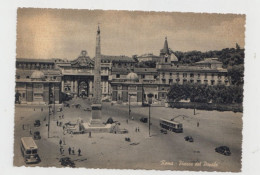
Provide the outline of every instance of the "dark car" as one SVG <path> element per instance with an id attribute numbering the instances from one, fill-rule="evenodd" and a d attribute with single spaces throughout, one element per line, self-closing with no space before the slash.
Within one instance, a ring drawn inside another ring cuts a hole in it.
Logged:
<path id="1" fill-rule="evenodd" d="M 41 125 L 40 120 L 35 120 L 34 125 L 34 127 L 39 127 Z"/>
<path id="2" fill-rule="evenodd" d="M 64 157 L 60 159 L 59 162 L 61 162 L 61 165 L 64 166 L 75 167 L 75 163 L 68 157 Z"/>
<path id="3" fill-rule="evenodd" d="M 215 147 L 215 151 L 221 154 L 228 156 L 232 155 L 231 154 L 229 147 L 225 146 L 221 146 L 216 148 Z"/>
<path id="4" fill-rule="evenodd" d="M 188 136 L 184 137 L 185 141 L 192 142 L 194 141 L 192 136 Z"/>
<path id="5" fill-rule="evenodd" d="M 164 134 L 167 134 L 167 130 L 163 129 L 161 129 L 160 132 Z"/>
<path id="6" fill-rule="evenodd" d="M 146 123 L 148 122 L 148 118 L 144 117 L 143 116 L 140 120 L 141 122 Z"/>
<path id="7" fill-rule="evenodd" d="M 34 132 L 34 139 L 37 140 L 41 139 L 41 136 L 39 131 L 35 131 L 37 132 Z"/>

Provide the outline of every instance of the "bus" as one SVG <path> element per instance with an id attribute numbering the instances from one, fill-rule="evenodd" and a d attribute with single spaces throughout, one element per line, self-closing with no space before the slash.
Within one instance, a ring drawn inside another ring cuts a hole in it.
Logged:
<path id="1" fill-rule="evenodd" d="M 182 133 L 183 131 L 183 126 L 182 124 L 178 122 L 172 121 L 166 119 L 162 119 L 161 117 L 160 122 L 160 127 L 161 127 L 170 131 L 172 131 L 178 133 Z"/>
<path id="2" fill-rule="evenodd" d="M 21 140 L 21 144 L 20 146 L 22 154 L 24 158 L 26 164 L 35 163 L 41 162 L 40 161 L 40 159 L 38 155 L 38 148 L 32 137 L 22 137 Z"/>

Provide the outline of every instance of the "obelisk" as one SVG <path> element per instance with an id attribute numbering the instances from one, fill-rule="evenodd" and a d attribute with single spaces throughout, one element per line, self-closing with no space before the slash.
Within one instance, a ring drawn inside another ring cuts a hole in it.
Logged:
<path id="1" fill-rule="evenodd" d="M 101 102 L 101 55 L 100 36 L 100 29 L 98 25 L 98 27 L 96 39 L 96 50 L 95 57 L 94 76 L 94 97 L 93 102 L 91 106 L 92 110 L 92 118 L 90 124 L 90 126 L 97 127 L 103 126 L 101 119 L 102 119 L 101 112 L 102 107 Z"/>

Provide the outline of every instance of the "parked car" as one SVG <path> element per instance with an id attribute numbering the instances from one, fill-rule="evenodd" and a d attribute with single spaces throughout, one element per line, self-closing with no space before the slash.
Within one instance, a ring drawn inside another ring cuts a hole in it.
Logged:
<path id="1" fill-rule="evenodd" d="M 34 134 L 34 139 L 37 140 L 41 139 L 41 136 L 39 131 L 35 131 Z"/>
<path id="2" fill-rule="evenodd" d="M 161 129 L 160 132 L 164 134 L 167 134 L 167 130 L 165 129 Z"/>
<path id="3" fill-rule="evenodd" d="M 231 154 L 229 147 L 225 146 L 221 146 L 216 148 L 215 147 L 215 151 L 221 154 L 228 156 L 232 155 Z"/>
<path id="4" fill-rule="evenodd" d="M 68 157 L 62 157 L 64 158 L 60 158 L 59 162 L 61 162 L 61 165 L 64 166 L 75 167 L 75 163 Z"/>
<path id="5" fill-rule="evenodd" d="M 192 136 L 188 136 L 184 137 L 185 141 L 192 142 L 194 141 Z"/>
<path id="6" fill-rule="evenodd" d="M 129 137 L 125 137 L 125 141 L 130 142 L 131 142 L 131 139 Z"/>
<path id="7" fill-rule="evenodd" d="M 85 110 L 83 111 L 91 111 L 91 107 L 87 107 L 83 109 Z"/>
<path id="8" fill-rule="evenodd" d="M 70 107 L 70 104 L 68 103 L 64 103 L 64 107 Z"/>
<path id="9" fill-rule="evenodd" d="M 35 120 L 34 125 L 34 127 L 39 127 L 41 125 L 40 120 Z"/>
<path id="10" fill-rule="evenodd" d="M 140 120 L 141 122 L 146 123 L 148 122 L 148 118 L 144 117 L 143 116 Z"/>

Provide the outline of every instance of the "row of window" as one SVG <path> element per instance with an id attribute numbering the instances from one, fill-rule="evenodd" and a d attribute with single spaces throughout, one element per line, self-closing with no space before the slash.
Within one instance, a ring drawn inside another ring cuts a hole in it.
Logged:
<path id="1" fill-rule="evenodd" d="M 17 63 L 17 68 L 31 68 L 29 69 L 33 68 L 33 69 L 38 67 L 47 69 L 51 69 L 55 66 L 52 64 L 46 64 L 32 63 Z"/>
<path id="2" fill-rule="evenodd" d="M 51 80 L 56 80 L 57 77 L 55 76 L 51 77 L 49 77 Z M 22 76 L 18 75 L 17 74 L 16 79 L 20 79 L 21 77 Z M 26 76 L 26 79 L 30 79 L 30 76 Z M 49 78 L 46 76 L 45 75 L 45 79 Z"/>
<path id="3" fill-rule="evenodd" d="M 184 79 L 183 82 L 183 84 L 188 83 L 186 82 L 195 83 L 195 81 L 193 80 L 187 81 L 189 80 Z M 210 82 L 212 82 L 209 84 L 214 85 L 215 85 L 215 80 L 211 80 Z M 169 84 L 172 84 L 173 83 L 173 79 L 169 79 Z M 164 78 L 162 81 L 163 84 L 166 84 L 166 80 Z M 197 80 L 196 83 L 201 84 L 201 80 Z M 208 80 L 204 80 L 204 84 L 208 84 Z M 219 83 L 217 84 L 222 84 L 222 81 L 220 80 L 216 81 Z M 179 83 L 180 81 L 180 79 L 176 79 L 176 83 Z M 224 81 L 225 85 L 228 85 L 228 81 Z"/>
<path id="4" fill-rule="evenodd" d="M 194 73 L 190 73 L 189 76 L 192 78 L 194 77 Z M 183 73 L 183 77 L 187 77 L 188 75 L 187 73 Z M 205 73 L 204 76 L 206 79 L 208 75 L 208 73 Z M 213 73 L 212 72 L 211 77 L 214 77 L 216 75 Z M 217 74 L 218 78 L 221 78 L 221 74 Z M 179 77 L 180 75 L 180 73 L 176 73 L 176 76 Z M 162 77 L 165 77 L 165 73 L 162 73 Z M 170 73 L 169 73 L 170 77 L 174 74 Z M 200 75 L 202 74 L 197 74 L 198 77 L 202 76 Z M 227 77 L 227 74 L 225 74 L 225 77 Z"/>

